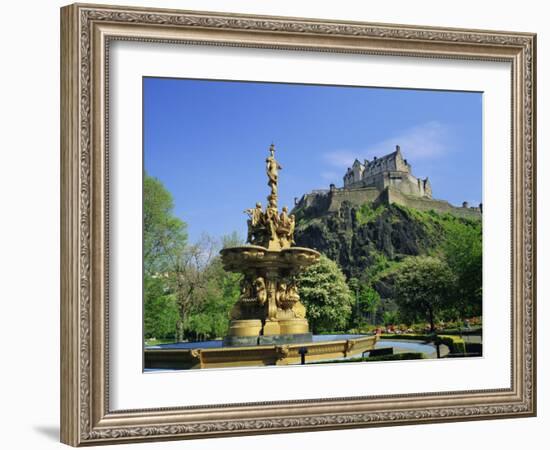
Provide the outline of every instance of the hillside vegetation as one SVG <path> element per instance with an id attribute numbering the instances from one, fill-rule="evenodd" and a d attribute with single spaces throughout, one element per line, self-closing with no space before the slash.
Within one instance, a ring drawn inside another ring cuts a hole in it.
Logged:
<path id="1" fill-rule="evenodd" d="M 366 202 L 360 208 L 344 202 L 337 214 L 328 214 L 315 217 L 297 211 L 296 245 L 317 249 L 339 265 L 356 297 L 357 309 L 354 322 L 359 323 L 367 316 L 372 323 L 424 320 L 454 319 L 459 320 L 468 317 L 481 315 L 482 249 L 482 220 L 462 218 L 432 211 L 425 212 L 395 204 L 374 206 Z M 420 292 L 407 292 L 408 288 L 414 289 L 423 283 L 419 278 L 423 273 L 432 284 L 436 273 L 440 274 L 443 291 L 452 290 L 451 298 L 442 298 L 436 301 L 434 291 L 426 291 L 432 302 L 437 304 L 436 310 L 430 312 L 431 306 L 420 300 Z"/>

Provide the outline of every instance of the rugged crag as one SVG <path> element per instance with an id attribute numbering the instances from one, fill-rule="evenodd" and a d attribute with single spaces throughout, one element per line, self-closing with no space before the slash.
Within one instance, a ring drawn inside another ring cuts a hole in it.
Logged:
<path id="1" fill-rule="evenodd" d="M 456 220 L 466 224 L 471 223 L 472 219 L 458 218 L 449 214 L 444 215 L 434 212 L 420 212 L 413 209 L 394 204 L 381 204 L 375 207 L 371 202 L 358 207 L 350 202 L 343 202 L 337 212 L 321 213 L 316 209 L 295 210 L 297 225 L 295 235 L 296 245 L 313 248 L 323 253 L 339 264 L 347 277 L 361 277 L 367 268 L 377 264 L 381 258 L 390 261 L 397 261 L 406 256 L 425 255 L 435 250 L 441 242 L 445 234 L 442 220 Z"/>

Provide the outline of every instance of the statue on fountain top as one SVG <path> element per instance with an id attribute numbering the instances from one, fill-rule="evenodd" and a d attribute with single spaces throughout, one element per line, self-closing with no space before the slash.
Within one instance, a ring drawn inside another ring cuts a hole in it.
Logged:
<path id="1" fill-rule="evenodd" d="M 245 213 L 249 215 L 247 243 L 261 246 L 271 250 L 279 250 L 290 247 L 294 243 L 294 237 L 295 219 L 294 215 L 288 215 L 288 209 L 285 205 L 279 215 L 277 203 L 278 197 L 278 172 L 282 168 L 274 156 L 275 150 L 274 143 L 269 148 L 270 154 L 266 160 L 266 172 L 268 179 L 268 185 L 271 191 L 267 198 L 268 202 L 265 211 L 262 211 L 261 203 L 257 203 L 255 208 L 245 210 Z"/>
<path id="2" fill-rule="evenodd" d="M 277 200 L 278 176 L 278 171 L 283 169 L 280 165 L 276 160 L 274 156 L 275 150 L 274 144 L 271 144 L 270 149 L 269 147 L 270 155 L 266 159 L 266 170 L 268 178 L 268 183 L 267 183 L 271 190 L 271 196 L 275 201 L 275 208 Z"/>

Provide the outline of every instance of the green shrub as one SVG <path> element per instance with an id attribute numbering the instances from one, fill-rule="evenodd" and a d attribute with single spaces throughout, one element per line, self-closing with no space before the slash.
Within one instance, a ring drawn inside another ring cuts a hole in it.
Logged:
<path id="1" fill-rule="evenodd" d="M 372 204 L 368 203 L 364 203 L 356 212 L 356 219 L 359 225 L 363 225 L 374 221 L 384 212 L 385 208 L 381 205 L 375 208 L 372 207 Z"/>
<path id="2" fill-rule="evenodd" d="M 438 335 L 436 343 L 444 344 L 449 347 L 450 353 L 466 353 L 466 349 L 464 340 L 460 336 L 446 335 Z"/>
<path id="3" fill-rule="evenodd" d="M 465 336 L 470 335 L 481 335 L 482 333 L 482 329 L 481 327 L 477 327 L 475 328 L 467 329 L 461 328 L 463 329 L 444 329 L 441 334 L 448 335 L 461 335 Z"/>
<path id="4" fill-rule="evenodd" d="M 371 334 L 376 331 L 378 327 L 375 325 L 362 324 L 364 325 L 362 325 L 358 327 L 349 329 L 347 333 L 352 334 Z"/>

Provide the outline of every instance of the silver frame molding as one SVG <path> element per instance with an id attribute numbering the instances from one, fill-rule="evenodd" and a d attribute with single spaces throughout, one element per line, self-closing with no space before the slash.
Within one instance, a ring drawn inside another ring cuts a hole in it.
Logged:
<path id="1" fill-rule="evenodd" d="M 441 28 L 218 13 L 75 4 L 61 8 L 61 441 L 74 446 L 143 441 L 303 431 L 532 416 L 536 415 L 536 190 L 535 131 L 536 35 L 529 33 Z M 319 399 L 225 405 L 191 406 L 169 409 L 113 411 L 109 408 L 108 383 L 108 213 L 108 71 L 109 43 L 114 40 L 129 40 L 293 50 L 479 60 L 508 61 L 512 68 L 512 183 L 510 188 L 512 193 L 512 322 L 511 387 L 506 389 L 331 399 Z"/>

